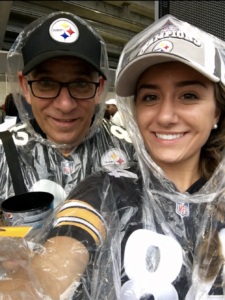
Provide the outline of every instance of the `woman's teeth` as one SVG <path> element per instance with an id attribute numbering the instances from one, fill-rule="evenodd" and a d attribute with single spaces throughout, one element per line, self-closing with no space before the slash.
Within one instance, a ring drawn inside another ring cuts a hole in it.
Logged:
<path id="1" fill-rule="evenodd" d="M 155 133 L 156 137 L 161 138 L 159 139 L 170 140 L 181 138 L 184 134 L 185 133 L 179 134 L 161 134 Z"/>

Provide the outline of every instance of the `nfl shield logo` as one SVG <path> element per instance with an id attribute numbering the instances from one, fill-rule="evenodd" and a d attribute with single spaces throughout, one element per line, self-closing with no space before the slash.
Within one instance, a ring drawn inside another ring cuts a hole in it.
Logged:
<path id="1" fill-rule="evenodd" d="M 189 203 L 176 203 L 176 213 L 182 217 L 189 216 Z"/>
<path id="2" fill-rule="evenodd" d="M 73 161 L 69 161 L 67 162 L 63 162 L 61 163 L 62 167 L 62 170 L 63 174 L 67 175 L 71 175 L 69 174 L 73 173 Z"/>

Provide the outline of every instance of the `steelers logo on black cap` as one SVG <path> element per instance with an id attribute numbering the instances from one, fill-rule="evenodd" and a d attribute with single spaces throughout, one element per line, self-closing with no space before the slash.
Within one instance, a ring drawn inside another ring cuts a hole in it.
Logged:
<path id="1" fill-rule="evenodd" d="M 71 20 L 65 18 L 62 18 L 55 20 L 51 25 L 49 29 L 50 36 L 55 40 L 59 42 L 66 43 L 72 43 L 76 41 L 78 39 L 79 35 L 79 31 L 77 27 Z"/>

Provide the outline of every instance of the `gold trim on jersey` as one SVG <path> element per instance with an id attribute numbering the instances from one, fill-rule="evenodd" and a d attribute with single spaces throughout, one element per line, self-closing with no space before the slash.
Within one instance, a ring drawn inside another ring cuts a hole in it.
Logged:
<path id="1" fill-rule="evenodd" d="M 58 214 L 57 213 L 56 227 L 63 225 L 72 225 L 80 227 L 86 230 L 90 234 L 91 234 L 97 244 L 105 240 L 106 234 L 106 227 L 103 222 L 104 220 L 97 210 L 86 202 L 78 200 L 67 200 L 61 207 Z"/>
<path id="2" fill-rule="evenodd" d="M 59 227 L 63 225 L 71 225 L 79 227 L 83 229 L 89 233 L 93 238 L 95 242 L 97 245 L 101 243 L 100 242 L 98 235 L 97 237 L 97 234 L 94 233 L 93 230 L 92 230 L 87 226 L 86 226 L 83 224 L 78 223 L 74 222 L 62 222 L 60 223 L 54 227 Z"/>

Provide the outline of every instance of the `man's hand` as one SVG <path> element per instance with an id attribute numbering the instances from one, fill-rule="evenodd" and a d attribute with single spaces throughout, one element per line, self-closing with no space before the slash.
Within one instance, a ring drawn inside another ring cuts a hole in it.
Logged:
<path id="1" fill-rule="evenodd" d="M 11 260 L 6 260 L 1 262 L 1 266 L 2 270 L 6 272 L 6 273 L 9 272 L 13 272 L 18 271 L 21 267 L 21 266 L 18 262 Z M 28 263 L 27 262 L 24 258 L 24 264 Z"/>
<path id="2" fill-rule="evenodd" d="M 16 272 L 14 266 L 12 266 L 13 268 L 13 273 L 10 274 L 9 269 L 10 264 L 8 260 L 7 271 L 7 277 L 0 281 L 0 299 L 3 300 L 17 300 L 21 299 L 25 300 L 39 300 L 44 299 L 42 292 L 42 290 L 38 282 L 37 282 L 35 274 L 28 268 L 28 270 L 19 265 L 19 268 Z M 51 298 L 47 296 L 46 300 Z"/>
<path id="3" fill-rule="evenodd" d="M 11 274 L 11 272 L 17 271 L 22 267 L 20 266 L 26 267 L 26 266 L 31 255 L 31 253 L 28 249 L 26 243 L 24 243 L 22 238 L 14 238 L 0 237 L 0 266 L 2 270 L 6 272 L 6 274 Z"/>
<path id="4" fill-rule="evenodd" d="M 1 300 L 12 299 L 20 300 L 29 299 L 46 299 L 59 300 L 61 295 L 73 284 L 79 283 L 81 277 L 87 266 L 89 258 L 89 254 L 85 246 L 74 238 L 57 236 L 48 240 L 40 249 L 42 249 L 34 255 L 30 251 L 30 257 L 33 256 L 31 260 L 31 265 L 29 259 L 25 261 L 19 257 L 19 260 L 11 259 L 11 255 L 5 255 L 8 259 L 2 264 L 6 269 L 12 271 L 7 280 L 0 281 L 0 295 Z M 4 254 L 0 250 L 0 256 Z M 14 253 L 18 254 L 14 248 Z M 8 294 L 11 298 L 7 297 Z M 18 261 L 21 263 L 15 263 Z"/>

